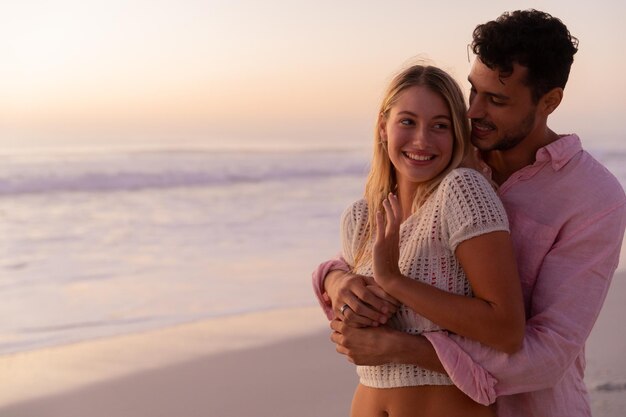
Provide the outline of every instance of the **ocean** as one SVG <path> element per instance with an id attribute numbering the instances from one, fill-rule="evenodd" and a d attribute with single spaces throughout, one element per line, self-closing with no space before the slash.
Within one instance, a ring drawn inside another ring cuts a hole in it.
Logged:
<path id="1" fill-rule="evenodd" d="M 142 331 L 204 319 L 281 308 L 311 306 L 316 304 L 311 288 L 311 272 L 319 262 L 337 253 L 339 242 L 339 216 L 348 204 L 361 196 L 369 161 L 369 149 L 224 150 L 199 148 L 117 149 L 1 152 L 0 157 L 0 349 L 0 355 L 97 338 Z M 591 151 L 626 185 L 626 149 L 598 148 Z"/>
<path id="2" fill-rule="evenodd" d="M 105 151 L 24 152 L 0 155 L 0 348 L 2 354 L 150 329 L 208 318 L 272 309 L 314 305 L 309 276 L 317 263 L 337 253 L 339 216 L 346 206 L 361 195 L 368 162 L 367 152 L 351 150 L 234 151 L 174 149 L 119 150 Z"/>

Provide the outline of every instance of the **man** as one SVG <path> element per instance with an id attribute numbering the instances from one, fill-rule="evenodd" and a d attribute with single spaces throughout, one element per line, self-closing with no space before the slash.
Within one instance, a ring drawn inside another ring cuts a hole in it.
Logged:
<path id="1" fill-rule="evenodd" d="M 414 336 L 381 326 L 393 311 L 393 300 L 388 300 L 370 279 L 352 274 L 340 259 L 323 263 L 314 274 L 314 288 L 332 322 L 332 338 L 338 350 L 355 363 L 373 365 L 390 362 L 410 363 L 447 373 L 458 387 L 476 401 L 487 405 L 497 400 L 497 416 L 575 417 L 592 415 L 583 378 L 585 365 L 584 346 L 601 308 L 617 265 L 626 222 L 626 198 L 619 182 L 583 149 L 577 135 L 558 135 L 547 127 L 547 118 L 560 104 L 578 43 L 561 21 L 543 12 L 528 10 L 505 13 L 497 19 L 478 26 L 474 31 L 472 47 L 477 57 L 468 78 L 472 87 L 468 115 L 472 122 L 472 141 L 490 170 L 508 215 L 525 301 L 527 324 L 523 347 L 518 353 L 507 355 L 456 335 L 437 332 Z"/>

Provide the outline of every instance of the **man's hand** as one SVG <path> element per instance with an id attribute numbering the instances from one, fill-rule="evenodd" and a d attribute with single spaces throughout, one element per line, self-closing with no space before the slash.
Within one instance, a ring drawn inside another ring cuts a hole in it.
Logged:
<path id="1" fill-rule="evenodd" d="M 337 352 L 346 356 L 349 361 L 357 365 L 373 366 L 391 363 L 411 364 L 442 373 L 446 373 L 433 347 L 424 336 L 411 334 L 392 329 L 386 326 L 359 328 L 349 326 L 340 320 L 336 319 L 331 322 L 332 333 L 330 339 L 336 346 Z"/>
<path id="2" fill-rule="evenodd" d="M 325 291 L 329 298 L 336 317 L 342 319 L 347 325 L 355 327 L 376 326 L 386 323 L 397 309 L 399 303 L 383 291 L 375 282 L 373 278 L 342 271 L 337 270 L 329 272 L 324 281 Z"/>
<path id="3" fill-rule="evenodd" d="M 338 353 L 345 355 L 350 362 L 359 365 L 381 365 L 387 363 L 393 362 L 392 357 L 385 347 L 388 346 L 390 329 L 384 326 L 376 327 L 357 328 L 349 326 L 340 320 L 336 319 L 331 322 L 331 328 L 333 332 L 330 337 L 332 342 L 336 344 L 336 349 Z"/>

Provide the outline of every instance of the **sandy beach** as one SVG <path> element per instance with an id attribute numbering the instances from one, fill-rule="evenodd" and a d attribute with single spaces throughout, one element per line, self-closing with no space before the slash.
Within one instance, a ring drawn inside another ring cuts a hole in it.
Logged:
<path id="1" fill-rule="evenodd" d="M 0 395 L 0 415 L 4 417 L 33 417 L 116 416 L 120 417 L 167 416 L 255 417 L 274 416 L 347 416 L 356 379 L 352 365 L 336 354 L 329 341 L 326 321 L 317 307 L 274 311 L 209 320 L 161 330 L 10 355 L 0 358 L 0 372 L 3 385 Z M 622 354 L 626 349 L 626 335 L 616 331 L 615 324 L 624 315 L 623 296 L 626 292 L 626 272 L 617 273 L 604 309 L 587 345 L 587 382 L 590 389 L 595 417 L 619 417 L 626 406 L 626 360 Z"/>
<path id="2" fill-rule="evenodd" d="M 259 313 L 204 321 L 157 331 L 94 341 L 0 357 L 0 373 L 3 387 L 0 391 L 0 416 L 64 417 L 77 416 L 206 416 L 235 417 L 347 415 L 356 378 L 352 365 L 336 354 L 329 340 L 326 320 L 317 307 Z"/>

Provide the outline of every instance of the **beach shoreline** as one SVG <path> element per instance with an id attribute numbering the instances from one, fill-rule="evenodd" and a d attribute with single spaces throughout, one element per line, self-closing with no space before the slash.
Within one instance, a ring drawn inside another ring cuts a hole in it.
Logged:
<path id="1" fill-rule="evenodd" d="M 0 415 L 8 417 L 56 417 L 79 416 L 99 417 L 120 416 L 171 416 L 262 417 L 295 415 L 307 417 L 348 415 L 353 388 L 357 385 L 353 366 L 335 353 L 325 331 L 317 331 L 311 335 L 299 336 L 257 347 L 213 354 L 90 384 L 65 392 L 16 403 L 0 408 Z"/>
<path id="2" fill-rule="evenodd" d="M 326 332 L 328 324 L 319 307 L 298 308 L 274 310 L 209 319 L 153 330 L 21 352 L 0 356 L 0 380 L 7 382 L 0 391 L 0 408 L 15 403 L 23 403 L 34 399 L 58 395 L 95 384 L 127 377 L 136 374 L 222 354 L 235 354 L 240 351 L 250 351 L 266 346 Z M 327 336 L 324 341 L 332 348 Z"/>
<path id="3" fill-rule="evenodd" d="M 0 415 L 8 417 L 124 416 L 215 416 L 258 417 L 282 415 L 317 416 L 348 416 L 352 394 L 357 381 L 353 365 L 335 351 L 329 340 L 328 324 L 318 306 L 278 310 L 205 320 L 158 330 L 8 355 L 0 357 L 0 371 L 3 381 L 9 381 L 0 392 Z M 626 291 L 626 271 L 618 271 L 601 314 L 588 342 L 586 380 L 591 396 L 594 417 L 619 417 L 626 406 L 626 360 L 621 353 L 626 351 L 626 337 L 615 330 L 615 318 L 623 316 L 624 310 L 621 298 Z"/>

